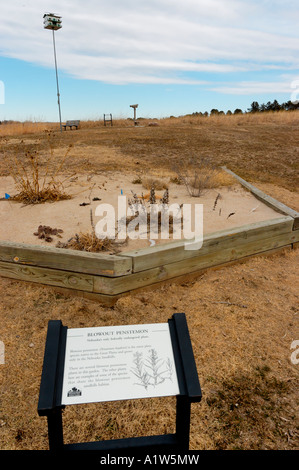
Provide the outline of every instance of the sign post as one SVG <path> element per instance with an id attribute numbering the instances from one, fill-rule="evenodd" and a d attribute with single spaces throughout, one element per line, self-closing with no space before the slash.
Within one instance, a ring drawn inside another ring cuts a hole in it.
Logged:
<path id="1" fill-rule="evenodd" d="M 176 313 L 165 323 L 69 329 L 58 320 L 49 320 L 40 389 L 38 412 L 40 416 L 47 416 L 49 445 L 50 450 L 85 450 L 112 451 L 116 452 L 126 450 L 159 450 L 181 452 L 189 450 L 190 419 L 191 403 L 201 401 L 201 391 L 185 315 L 184 313 Z M 78 404 L 122 400 L 130 400 L 163 396 L 176 396 L 176 434 L 128 438 L 109 441 L 72 444 L 65 444 L 63 437 L 62 412 L 65 406 Z"/>

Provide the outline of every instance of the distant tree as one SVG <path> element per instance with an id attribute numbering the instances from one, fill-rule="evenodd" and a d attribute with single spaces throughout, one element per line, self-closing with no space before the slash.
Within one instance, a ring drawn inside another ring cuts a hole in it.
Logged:
<path id="1" fill-rule="evenodd" d="M 219 113 L 218 109 L 212 109 L 210 113 L 212 115 L 218 115 Z"/>
<path id="2" fill-rule="evenodd" d="M 251 108 L 248 109 L 248 112 L 253 113 L 259 112 L 260 110 L 260 106 L 258 102 L 257 101 L 253 101 L 251 105 Z"/>
<path id="3" fill-rule="evenodd" d="M 285 111 L 287 111 L 291 110 L 291 105 L 292 105 L 291 101 L 287 101 L 289 102 L 285 102 L 281 104 L 281 109 Z"/>
<path id="4" fill-rule="evenodd" d="M 290 100 L 287 102 L 282 104 L 281 107 L 284 110 L 289 111 L 293 111 L 299 109 L 299 101 L 290 101 Z"/>
<path id="5" fill-rule="evenodd" d="M 230 110 L 228 110 L 226 114 L 227 115 L 232 115 L 232 111 Z"/>
<path id="6" fill-rule="evenodd" d="M 234 114 L 243 114 L 243 111 L 241 109 L 237 108 L 236 110 L 235 108 Z"/>
<path id="7" fill-rule="evenodd" d="M 277 100 L 274 100 L 271 106 L 272 110 L 273 111 L 277 111 L 281 110 L 281 107 Z"/>
<path id="8" fill-rule="evenodd" d="M 267 109 L 265 104 L 261 104 L 260 107 L 260 112 L 265 112 Z"/>

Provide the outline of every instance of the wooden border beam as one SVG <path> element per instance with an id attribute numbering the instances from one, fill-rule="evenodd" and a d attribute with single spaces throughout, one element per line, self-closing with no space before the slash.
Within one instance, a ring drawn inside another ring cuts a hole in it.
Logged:
<path id="1" fill-rule="evenodd" d="M 294 220 L 293 226 L 293 230 L 299 230 L 299 212 L 295 211 L 279 201 L 269 196 L 262 191 L 257 188 L 253 185 L 249 183 L 230 170 L 224 166 L 221 168 L 229 174 L 233 176 L 236 180 L 240 182 L 240 184 L 249 190 L 256 198 L 260 200 L 265 204 L 284 215 L 292 217 Z"/>

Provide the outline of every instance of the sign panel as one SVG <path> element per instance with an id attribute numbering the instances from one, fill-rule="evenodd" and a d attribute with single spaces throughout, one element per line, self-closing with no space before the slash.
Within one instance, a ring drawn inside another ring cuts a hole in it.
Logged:
<path id="1" fill-rule="evenodd" d="M 63 383 L 61 404 L 64 405 L 108 401 L 179 395 L 179 389 L 168 323 L 158 323 L 154 324 L 68 329 L 67 334 Z"/>

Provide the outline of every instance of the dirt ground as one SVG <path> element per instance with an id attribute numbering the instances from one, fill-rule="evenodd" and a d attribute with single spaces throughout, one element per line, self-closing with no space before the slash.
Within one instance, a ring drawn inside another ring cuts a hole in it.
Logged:
<path id="1" fill-rule="evenodd" d="M 288 250 L 271 256 L 252 258 L 243 263 L 207 271 L 191 281 L 172 283 L 119 299 L 113 307 L 105 307 L 94 301 L 64 295 L 51 288 L 0 278 L 0 339 L 5 345 L 4 364 L 0 364 L 0 450 L 42 450 L 48 448 L 46 419 L 38 416 L 37 405 L 47 326 L 49 319 L 59 319 L 70 328 L 162 322 L 166 322 L 174 312 L 185 312 L 187 319 L 203 395 L 201 403 L 192 405 L 190 448 L 194 450 L 251 450 L 255 449 L 294 450 L 299 448 L 298 379 L 299 365 L 291 362 L 292 342 L 299 339 L 298 264 L 299 250 Z M 212 155 L 216 166 L 225 165 L 270 195 L 298 211 L 299 207 L 298 180 L 299 118 L 269 119 L 264 121 L 230 120 L 160 122 L 160 126 L 135 128 L 130 124 L 104 128 L 99 125 L 87 126 L 77 131 L 55 132 L 51 137 L 53 153 L 49 153 L 49 143 L 43 133 L 2 137 L 0 152 L 0 177 L 13 176 L 15 154 L 25 161 L 25 151 L 39 151 L 42 167 L 59 165 L 69 144 L 74 144 L 66 164 L 68 173 L 89 176 L 97 174 L 109 176 L 114 172 L 139 176 L 150 173 L 160 177 L 173 170 L 173 162 L 193 156 Z M 152 399 L 70 406 L 64 412 L 65 442 L 80 442 L 174 432 L 174 398 Z"/>

